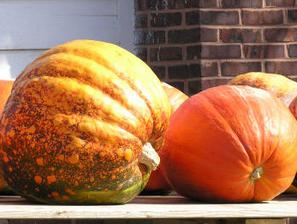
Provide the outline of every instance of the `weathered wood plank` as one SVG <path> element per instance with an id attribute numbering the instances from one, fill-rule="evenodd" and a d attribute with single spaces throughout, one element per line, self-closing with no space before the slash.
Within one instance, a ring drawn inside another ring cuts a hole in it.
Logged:
<path id="1" fill-rule="evenodd" d="M 161 197 L 157 196 L 154 197 L 140 196 L 129 203 L 124 205 L 110 205 L 88 206 L 71 206 L 49 205 L 32 204 L 19 197 L 0 197 L 0 219 L 166 219 L 207 219 L 230 218 L 238 218 L 242 219 L 253 218 L 260 218 L 267 219 L 293 217 L 297 217 L 297 197 L 285 197 L 284 196 L 270 202 L 256 203 L 226 204 L 214 204 L 194 202 L 178 196 L 165 196 Z"/>
<path id="2" fill-rule="evenodd" d="M 249 219 L 245 220 L 245 224 L 288 224 L 288 221 L 290 220 L 284 219 L 286 218 L 280 219 L 272 219 L 266 218 L 268 219 Z"/>

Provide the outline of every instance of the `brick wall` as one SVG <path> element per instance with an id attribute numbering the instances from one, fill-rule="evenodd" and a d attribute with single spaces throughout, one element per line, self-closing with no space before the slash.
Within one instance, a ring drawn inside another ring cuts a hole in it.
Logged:
<path id="1" fill-rule="evenodd" d="M 260 71 L 281 73 L 297 79 L 297 1 L 293 0 L 135 0 L 135 12 L 136 16 L 135 29 L 136 54 L 149 64 L 160 78 L 189 94 L 193 94 L 203 89 L 220 84 L 226 83 L 234 75 L 249 71 Z"/>

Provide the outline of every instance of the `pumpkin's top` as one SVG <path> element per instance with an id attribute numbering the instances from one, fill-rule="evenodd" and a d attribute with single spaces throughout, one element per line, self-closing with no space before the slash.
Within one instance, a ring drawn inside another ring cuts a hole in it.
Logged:
<path id="1" fill-rule="evenodd" d="M 7 103 L 1 123 L 0 133 L 5 146 L 2 151 L 4 164 L 4 169 L 10 172 L 8 181 L 12 186 L 25 195 L 29 194 L 41 198 L 53 198 L 57 201 L 66 200 L 75 192 L 79 190 L 86 192 L 93 190 L 113 190 L 126 189 L 125 185 L 133 184 L 140 175 L 139 161 L 143 145 L 148 142 L 152 143 L 161 137 L 167 127 L 170 114 L 170 108 L 168 99 L 157 77 L 145 63 L 129 52 L 113 44 L 89 40 L 77 40 L 56 47 L 47 51 L 26 67 L 20 76 L 16 79 L 10 99 Z"/>

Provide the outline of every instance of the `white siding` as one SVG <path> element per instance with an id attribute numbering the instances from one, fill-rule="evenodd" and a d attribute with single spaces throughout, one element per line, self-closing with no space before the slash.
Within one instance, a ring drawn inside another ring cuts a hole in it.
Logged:
<path id="1" fill-rule="evenodd" d="M 134 0 L 0 0 L 0 79 L 14 78 L 22 71 L 25 66 L 46 49 L 70 40 L 77 39 L 93 39 L 111 42 L 121 45 L 129 50 L 133 50 L 133 4 Z"/>
<path id="2" fill-rule="evenodd" d="M 39 55 L 44 51 L 42 50 L 11 50 L 9 51 L 0 51 L 0 78 L 3 79 L 11 79 L 16 77 L 23 69 L 26 65 L 27 64 L 32 61 Z"/>

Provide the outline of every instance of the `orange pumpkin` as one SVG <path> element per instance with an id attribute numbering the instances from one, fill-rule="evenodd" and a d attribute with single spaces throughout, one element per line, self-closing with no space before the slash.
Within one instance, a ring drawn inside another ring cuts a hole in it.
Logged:
<path id="1" fill-rule="evenodd" d="M 172 189 L 171 188 L 161 172 L 160 165 L 156 170 L 151 173 L 150 178 L 145 188 L 145 192 L 144 193 L 152 194 L 156 193 L 157 194 L 163 194 L 168 192 Z M 169 99 L 171 105 L 172 111 L 173 114 L 181 104 L 188 99 L 188 96 L 179 90 L 173 87 L 168 84 L 163 82 L 162 84 L 165 91 Z M 158 151 L 162 150 L 162 143 L 161 145 L 157 147 L 161 149 L 157 149 Z M 163 159 L 167 159 L 165 158 L 161 158 L 160 163 L 161 164 Z"/>
<path id="2" fill-rule="evenodd" d="M 292 101 L 289 106 L 289 108 L 291 112 L 295 117 L 297 120 L 297 97 L 295 97 Z"/>
<path id="3" fill-rule="evenodd" d="M 273 94 L 274 95 L 279 98 L 288 106 L 297 94 L 297 83 L 294 81 L 280 74 L 275 74 L 260 72 L 248 72 L 250 73 L 246 73 L 238 75 L 232 79 L 229 83 L 229 84 L 234 85 L 246 85 L 266 90 Z"/>
<path id="4" fill-rule="evenodd" d="M 125 50 L 113 44 L 89 40 L 77 40 L 56 47 L 46 52 L 25 68 L 21 75 L 16 79 L 11 96 L 7 103 L 0 124 L 0 135 L 3 141 L 1 152 L 2 165 L 8 184 L 18 193 L 30 199 L 47 203 L 80 204 L 113 204 L 124 203 L 135 197 L 143 188 L 151 171 L 157 164 L 158 156 L 150 145 L 162 136 L 167 127 L 171 111 L 170 104 L 159 80 L 149 67 L 137 57 Z"/>
<path id="5" fill-rule="evenodd" d="M 10 95 L 11 90 L 13 85 L 13 81 L 11 80 L 0 80 L 0 116 L 1 116 L 3 109 L 7 100 Z M 5 194 L 10 192 L 7 185 L 6 181 L 5 181 L 3 176 L 3 172 L 0 168 L 0 193 Z"/>
<path id="6" fill-rule="evenodd" d="M 239 75 L 232 79 L 229 84 L 238 85 L 247 85 L 258 88 L 264 89 L 268 91 L 274 95 L 282 100 L 286 106 L 288 106 L 297 120 L 297 106 L 296 108 L 297 100 L 295 97 L 297 96 L 297 82 L 294 81 L 282 75 L 278 74 L 274 74 L 259 72 L 250 72 L 243 74 Z M 294 184 L 289 188 L 287 192 L 293 193 L 297 193 L 297 181 L 296 179 Z"/>
<path id="7" fill-rule="evenodd" d="M 7 100 L 10 95 L 13 84 L 13 81 L 11 80 L 0 80 L 0 114 L 1 116 L 4 107 Z"/>
<path id="8" fill-rule="evenodd" d="M 173 115 L 165 136 L 165 144 L 160 156 L 167 158 L 162 161 L 164 172 L 172 187 L 182 195 L 198 200 L 216 202 L 255 202 L 271 199 L 287 189 L 292 182 L 297 168 L 297 124 L 293 116 L 283 103 L 266 91 L 248 86 L 232 86 L 225 85 L 206 90 L 192 97 L 183 104 Z"/>

